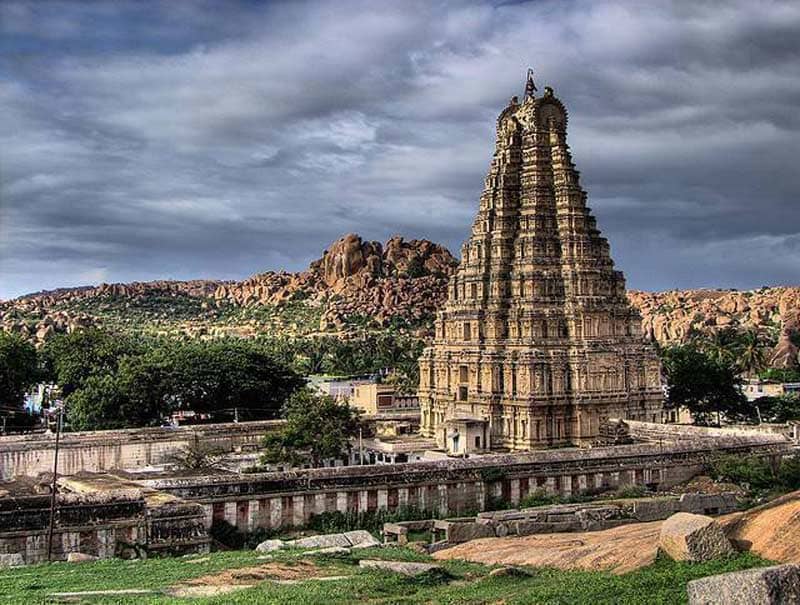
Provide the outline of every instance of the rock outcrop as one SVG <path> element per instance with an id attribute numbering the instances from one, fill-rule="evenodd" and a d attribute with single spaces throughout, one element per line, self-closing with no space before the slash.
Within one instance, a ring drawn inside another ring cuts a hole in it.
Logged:
<path id="1" fill-rule="evenodd" d="M 107 324 L 110 320 L 139 329 L 155 316 L 167 322 L 181 314 L 179 332 L 191 336 L 229 336 L 251 337 L 260 334 L 263 327 L 250 320 L 230 319 L 230 310 L 242 309 L 259 313 L 261 307 L 275 307 L 297 300 L 315 311 L 313 331 L 348 331 L 360 317 L 379 327 L 397 320 L 429 329 L 434 314 L 447 297 L 447 281 L 457 262 L 444 247 L 426 240 L 406 240 L 397 235 L 381 245 L 350 233 L 331 245 L 320 259 L 311 263 L 307 270 L 295 273 L 269 271 L 238 281 L 205 280 L 136 282 L 125 284 L 104 284 L 39 292 L 0 303 L 0 329 L 40 343 L 56 334 Z M 747 291 L 717 290 L 692 290 L 657 292 L 628 291 L 628 298 L 641 315 L 644 334 L 663 345 L 687 340 L 693 333 L 717 331 L 726 328 L 753 329 L 779 343 L 769 357 L 775 367 L 797 368 L 800 327 L 800 287 L 778 287 Z M 156 309 L 144 317 L 136 313 Z"/>
<path id="2" fill-rule="evenodd" d="M 726 516 L 721 521 L 724 531 L 734 546 L 741 550 L 748 550 L 765 559 L 786 563 L 800 564 L 800 490 L 779 497 L 772 501 L 744 512 Z"/>
<path id="3" fill-rule="evenodd" d="M 679 512 L 667 519 L 662 525 L 659 540 L 659 548 L 672 559 L 678 561 L 702 562 L 732 555 L 734 550 L 719 524 L 710 517 L 689 513 Z"/>

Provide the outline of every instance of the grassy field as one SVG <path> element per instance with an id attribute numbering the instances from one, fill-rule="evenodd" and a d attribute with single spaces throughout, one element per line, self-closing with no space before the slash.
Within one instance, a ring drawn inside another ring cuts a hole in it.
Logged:
<path id="1" fill-rule="evenodd" d="M 44 603 L 67 602 L 52 597 L 53 593 L 130 589 L 153 590 L 151 595 L 83 596 L 70 602 L 116 604 L 120 603 L 285 604 L 310 604 L 341 605 L 355 603 L 388 604 L 592 604 L 669 604 L 686 602 L 686 583 L 694 578 L 763 565 L 767 562 L 747 554 L 705 564 L 683 564 L 661 559 L 648 568 L 622 576 L 598 572 L 569 572 L 547 569 L 528 569 L 529 576 L 489 576 L 490 567 L 456 561 L 440 562 L 447 574 L 410 578 L 390 573 L 359 569 L 357 562 L 361 558 L 429 561 L 428 557 L 403 548 L 356 550 L 352 554 L 316 556 L 283 550 L 269 559 L 252 551 L 220 552 L 211 555 L 138 561 L 110 560 L 76 564 L 60 563 L 19 568 L 0 571 L 0 603 Z M 252 587 L 210 597 L 175 597 L 168 593 L 193 582 L 208 586 L 231 584 L 224 578 L 225 570 L 237 570 L 240 582 L 256 584 Z M 326 575 L 340 578 L 324 581 L 313 578 Z M 260 568 L 261 576 L 248 573 L 254 568 Z"/>

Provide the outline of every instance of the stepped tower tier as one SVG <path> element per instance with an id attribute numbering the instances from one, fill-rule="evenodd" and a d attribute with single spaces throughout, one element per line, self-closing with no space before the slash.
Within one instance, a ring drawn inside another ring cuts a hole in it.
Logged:
<path id="1" fill-rule="evenodd" d="M 654 348 L 643 341 L 640 317 L 627 301 L 623 273 L 614 269 L 607 240 L 602 237 L 589 208 L 566 142 L 567 111 L 548 86 L 539 98 L 530 73 L 523 102 L 514 97 L 497 119 L 495 150 L 470 237 L 463 245 L 459 269 L 449 283 L 448 300 L 436 318 L 434 343 L 420 357 L 421 432 L 452 453 L 503 449 L 518 450 L 570 444 L 587 445 L 597 440 L 601 423 L 610 417 L 660 422 L 663 402 L 659 362 Z"/>

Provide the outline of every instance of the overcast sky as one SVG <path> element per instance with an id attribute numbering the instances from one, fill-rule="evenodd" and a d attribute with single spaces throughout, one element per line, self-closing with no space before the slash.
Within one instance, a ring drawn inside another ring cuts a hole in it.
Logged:
<path id="1" fill-rule="evenodd" d="M 658 289 L 706 286 L 747 288 L 800 281 L 800 2 L 458 2 L 367 2 L 107 1 L 55 2 L 2 0 L 0 16 L 0 299 L 60 286 L 165 278 L 239 278 L 270 269 L 301 270 L 335 239 L 350 231 L 381 241 L 394 234 L 440 241 L 456 253 L 469 230 L 493 146 L 494 120 L 511 95 L 522 93 L 526 66 L 535 68 L 538 86 L 551 85 L 571 113 L 568 140 L 591 205 L 631 288 Z"/>

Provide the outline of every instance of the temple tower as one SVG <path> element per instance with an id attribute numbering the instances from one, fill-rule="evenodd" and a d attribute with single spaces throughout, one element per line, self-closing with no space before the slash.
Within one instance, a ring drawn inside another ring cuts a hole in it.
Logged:
<path id="1" fill-rule="evenodd" d="M 523 102 L 514 97 L 498 118 L 495 150 L 470 238 L 463 244 L 460 267 L 449 283 L 448 300 L 436 318 L 434 343 L 424 351 L 420 359 L 421 432 L 452 453 L 505 449 L 518 450 L 569 444 L 587 445 L 597 440 L 600 423 L 611 417 L 659 422 L 663 401 L 659 363 L 655 350 L 643 340 L 639 315 L 626 300 L 624 276 L 614 269 L 607 240 L 602 237 L 590 212 L 566 143 L 567 111 L 548 86 L 538 98 L 530 71 Z"/>

